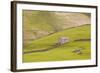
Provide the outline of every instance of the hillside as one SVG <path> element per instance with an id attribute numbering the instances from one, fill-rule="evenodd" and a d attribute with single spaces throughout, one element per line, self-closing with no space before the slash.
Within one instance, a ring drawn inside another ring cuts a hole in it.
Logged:
<path id="1" fill-rule="evenodd" d="M 69 12 L 71 13 L 65 12 L 67 13 L 63 12 L 56 12 L 40 11 L 34 11 L 24 10 L 23 13 L 23 28 L 24 34 L 23 32 L 24 36 L 24 43 L 27 43 L 29 40 L 29 42 L 35 39 L 37 39 L 43 37 L 43 36 L 51 34 L 55 32 L 59 32 L 60 31 L 71 27 L 75 27 L 80 26 L 86 24 L 90 24 L 90 15 L 87 14 L 89 13 L 73 13 Z"/>
<path id="2" fill-rule="evenodd" d="M 54 61 L 69 60 L 76 60 L 89 59 L 91 58 L 90 53 L 91 49 L 90 51 L 90 42 L 89 40 L 87 41 L 75 41 L 73 40 L 81 39 L 90 39 L 90 25 L 80 25 L 82 26 L 66 29 L 65 30 L 52 34 L 53 35 L 46 36 L 36 40 L 34 40 L 28 44 L 24 46 L 24 50 L 23 52 L 31 51 L 39 49 L 42 49 L 40 50 L 47 48 L 52 47 L 53 44 L 57 42 L 60 37 L 65 36 L 63 37 L 68 37 L 70 40 L 70 42 L 56 48 L 52 50 L 44 52 L 35 52 L 34 54 L 34 52 L 27 54 L 23 54 L 23 62 L 33 62 L 48 61 Z M 78 48 L 83 48 L 82 55 L 79 55 L 75 53 L 72 53 L 73 49 L 74 50 Z"/>

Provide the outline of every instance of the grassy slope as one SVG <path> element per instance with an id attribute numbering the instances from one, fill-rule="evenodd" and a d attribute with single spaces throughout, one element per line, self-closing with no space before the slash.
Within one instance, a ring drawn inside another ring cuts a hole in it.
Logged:
<path id="1" fill-rule="evenodd" d="M 86 25 L 82 26 L 74 28 L 69 29 L 53 34 L 49 36 L 44 37 L 40 39 L 36 40 L 32 42 L 26 46 L 24 47 L 24 51 L 30 51 L 36 49 L 44 49 L 50 47 L 52 47 L 50 46 L 57 42 L 58 38 L 62 36 L 67 37 L 70 39 L 70 42 L 63 45 L 55 49 L 45 52 L 41 52 L 26 54 L 23 55 L 23 62 L 33 62 L 48 61 L 55 61 L 66 60 L 70 60 L 85 59 L 90 59 L 90 41 L 83 41 L 83 42 L 81 41 L 73 42 L 73 40 L 80 39 L 84 38 L 82 39 L 90 38 L 90 25 Z M 81 47 L 84 48 L 83 53 L 82 55 L 78 55 L 74 53 L 72 53 L 73 50 Z"/>
<path id="2" fill-rule="evenodd" d="M 30 30 L 34 28 L 34 29 L 37 28 L 35 29 L 46 30 L 52 30 L 52 27 L 51 29 L 49 24 L 48 26 L 47 24 L 43 18 L 43 17 L 38 14 L 39 11 L 23 11 L 23 15 L 24 21 L 23 19 L 24 25 L 25 29 L 24 27 L 25 30 Z M 44 26 L 45 26 L 45 27 L 44 28 Z M 46 27 L 48 28 L 45 28 Z"/>
<path id="3" fill-rule="evenodd" d="M 53 29 L 50 25 L 46 23 L 45 19 L 41 16 L 39 15 L 39 11 L 23 11 L 23 29 L 24 33 L 23 31 L 24 35 L 24 44 L 31 40 L 32 39 L 36 39 L 37 38 L 36 34 L 32 31 L 36 31 L 34 32 L 38 33 L 38 31 L 44 32 L 45 35 L 47 32 L 49 33 L 53 31 Z M 45 29 L 45 27 L 46 27 L 46 28 Z M 39 34 L 38 35 L 39 37 Z"/>
<path id="4" fill-rule="evenodd" d="M 23 25 L 24 41 L 27 45 L 28 41 L 27 43 L 28 40 L 30 42 L 32 38 L 33 40 L 41 37 L 42 37 L 51 33 L 54 33 L 56 29 L 57 31 L 59 28 L 59 30 L 63 29 L 62 30 L 67 28 L 74 27 L 81 25 L 88 24 L 90 21 L 90 19 L 87 15 L 86 17 L 86 13 L 71 13 L 71 12 L 69 13 L 65 12 L 67 13 L 63 12 L 54 12 L 50 11 L 52 12 L 48 11 L 37 11 L 23 10 Z M 44 33 L 41 35 L 40 33 Z M 39 34 L 39 30 L 40 32 Z M 37 33 L 34 33 L 35 32 Z"/>

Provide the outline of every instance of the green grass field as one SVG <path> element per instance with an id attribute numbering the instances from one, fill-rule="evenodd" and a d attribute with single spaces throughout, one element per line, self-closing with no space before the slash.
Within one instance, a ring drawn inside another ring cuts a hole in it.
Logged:
<path id="1" fill-rule="evenodd" d="M 52 45 L 53 45 L 57 42 L 60 37 L 65 36 L 63 37 L 68 37 L 70 41 L 70 42 L 64 44 L 54 49 L 48 51 L 42 52 L 35 52 L 24 54 L 23 55 L 23 62 L 38 62 L 53 61 L 57 61 L 72 60 L 82 60 L 89 59 L 91 58 L 90 41 L 75 41 L 73 40 L 82 39 L 90 39 L 90 25 L 83 25 L 78 27 L 66 29 L 62 31 L 46 36 L 43 37 L 39 39 L 33 40 L 33 41 L 29 43 L 24 45 L 23 50 L 23 52 L 26 52 L 34 50 L 41 50 L 43 49 L 52 47 Z M 74 50 L 79 48 L 83 48 L 82 53 L 81 55 L 71 52 Z"/>

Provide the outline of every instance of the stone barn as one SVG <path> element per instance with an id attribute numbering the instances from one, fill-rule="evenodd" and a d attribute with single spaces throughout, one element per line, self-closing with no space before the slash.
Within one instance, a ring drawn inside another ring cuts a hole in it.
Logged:
<path id="1" fill-rule="evenodd" d="M 58 41 L 59 44 L 61 45 L 66 43 L 69 42 L 69 38 L 67 37 L 60 37 Z"/>

